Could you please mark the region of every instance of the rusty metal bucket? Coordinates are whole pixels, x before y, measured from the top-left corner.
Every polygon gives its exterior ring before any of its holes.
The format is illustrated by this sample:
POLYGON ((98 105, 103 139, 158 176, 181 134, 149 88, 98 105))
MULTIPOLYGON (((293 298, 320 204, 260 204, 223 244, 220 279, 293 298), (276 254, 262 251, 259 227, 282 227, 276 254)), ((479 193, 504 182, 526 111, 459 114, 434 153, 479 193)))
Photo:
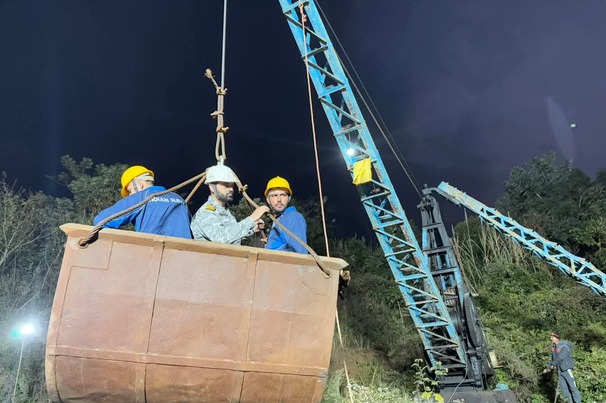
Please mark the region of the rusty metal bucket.
MULTIPOLYGON (((78 246, 78 240, 89 233, 91 226, 67 224, 61 227, 68 237, 50 320, 46 351, 46 382, 51 401, 161 402, 319 402, 322 396, 331 352, 338 284, 338 271, 327 279, 311 257, 304 255, 211 243, 117 230, 103 230, 95 242, 83 249, 78 246)), ((347 266, 342 259, 322 258, 328 267, 336 271, 347 266)))

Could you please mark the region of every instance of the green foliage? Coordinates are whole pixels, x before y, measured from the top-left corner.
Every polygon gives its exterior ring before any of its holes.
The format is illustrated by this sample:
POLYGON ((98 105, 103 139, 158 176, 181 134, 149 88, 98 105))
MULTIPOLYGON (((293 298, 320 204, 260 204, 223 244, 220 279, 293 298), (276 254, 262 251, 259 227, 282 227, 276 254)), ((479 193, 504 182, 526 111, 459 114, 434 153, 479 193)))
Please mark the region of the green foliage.
POLYGON ((15 378, 21 342, 10 338, 11 328, 15 327, 26 318, 42 326, 48 316, 59 268, 63 239, 58 230, 58 225, 64 217, 70 215, 64 211, 69 210, 71 204, 63 200, 57 200, 40 193, 33 193, 9 184, 4 176, 0 181, 0 344, 0 376, 0 396, 0 401, 8 397, 16 384, 19 401, 39 401, 45 395, 43 366, 40 361, 44 350, 38 346, 35 339, 27 343, 24 353, 21 374, 16 383, 15 378))
POLYGON ((497 202, 497 208, 511 214, 515 217, 525 216, 530 213, 535 219, 531 226, 551 239, 563 240, 567 238, 567 230, 577 225, 581 214, 584 192, 589 186, 589 178, 583 173, 567 164, 558 164, 554 152, 545 156, 533 158, 530 162, 523 167, 517 167, 512 170, 506 184, 506 191, 502 198, 497 202))
POLYGON ((439 360, 434 366, 428 368, 424 363, 422 359, 416 359, 412 366, 415 371, 415 377, 416 397, 419 402, 423 403, 427 402, 436 403, 444 403, 444 398, 439 393, 439 378, 448 374, 448 368, 444 368, 439 360))
POLYGON ((484 279, 488 278, 487 268, 489 263, 498 263, 510 268, 521 267, 528 268, 531 272, 535 272, 543 266, 540 261, 533 259, 531 253, 525 250, 508 238, 489 227, 484 226, 477 217, 455 225, 455 235, 452 240, 454 249, 468 283, 474 290, 482 286, 484 279))
POLYGON ((368 384, 354 380, 348 387, 346 384, 345 374, 343 369, 338 369, 330 373, 324 393, 322 403, 346 403, 350 402, 350 395, 353 402, 382 403, 412 403, 416 401, 407 394, 402 388, 392 384, 376 383, 368 384))
POLYGON ((592 218, 585 222, 584 226, 571 229, 570 233, 571 237, 571 240, 579 245, 585 250, 592 254, 592 263, 597 267, 606 267, 606 217, 598 216, 599 217, 592 218))
POLYGON ((527 227, 532 228, 547 238, 562 245, 573 253, 581 253, 591 260, 597 258, 601 264, 606 262, 603 242, 606 234, 603 221, 606 210, 606 173, 602 170, 593 182, 581 171, 565 163, 558 163, 554 153, 534 158, 523 167, 517 167, 512 170, 506 184, 506 193, 496 202, 499 210, 510 215, 527 227))
POLYGON ((413 399, 403 394, 401 390, 395 388, 383 386, 384 387, 371 387, 355 384, 352 385, 353 399, 354 402, 367 403, 414 403, 413 399))
POLYGON ((322 400, 322 403, 345 402, 346 400, 341 393, 341 386, 343 385, 345 377, 343 369, 339 369, 331 372, 328 377, 325 388, 322 400))
MULTIPOLYGON (((555 330, 575 343, 576 377, 584 399, 588 401, 603 401, 603 384, 598 373, 603 373, 603 347, 605 339, 606 301, 586 287, 582 287, 559 271, 533 256, 515 243, 474 219, 457 225, 454 244, 466 278, 478 295, 476 301, 480 307, 490 347, 494 350, 502 367, 497 369, 497 381, 509 384, 515 391, 520 401, 544 402, 553 401, 555 383, 552 377, 540 374, 550 358, 548 335, 555 330)), ((507 193, 498 201, 501 211, 508 212, 524 225, 534 229, 550 240, 557 241, 576 254, 588 256, 600 267, 605 263, 603 259, 606 215, 604 186, 606 175, 603 171, 593 183, 583 174, 567 165, 558 165, 553 155, 533 159, 526 167, 514 168, 507 183, 507 193)))
POLYGON ((120 179, 122 174, 127 167, 125 164, 116 164, 109 166, 102 164, 94 164, 92 160, 88 158, 83 158, 79 163, 69 156, 62 156, 61 161, 64 170, 58 177, 59 182, 67 187, 73 196, 75 217, 74 221, 88 224, 92 222, 92 218, 100 211, 112 205, 120 199, 120 179))
MULTIPOLYGON (((574 343, 575 375, 585 401, 606 401, 606 385, 602 379, 606 369, 606 301, 531 255, 516 244, 473 219, 457 225, 454 246, 468 284, 476 293, 488 340, 500 363, 496 371, 496 381, 507 384, 518 394, 518 401, 551 402, 554 396, 554 378, 540 373, 550 358, 548 335, 555 330, 574 343)), ((33 317, 43 324, 48 319, 65 236, 56 227, 70 221, 88 223, 97 212, 111 205, 119 198, 120 176, 126 166, 121 164, 106 166, 85 158, 78 162, 65 155, 62 159, 64 171, 57 179, 73 193, 71 199, 58 199, 39 192, 30 192, 10 184, 4 176, 0 181, 0 358, 0 400, 7 400, 12 392, 20 343, 7 337, 18 318, 33 317)), ((436 399, 435 379, 428 376, 417 360, 417 399, 408 396, 406 390, 415 391, 415 360, 423 356, 422 344, 380 248, 370 246, 362 239, 337 237, 334 226, 329 225, 331 255, 349 261, 352 279, 339 306, 344 345, 335 344, 324 402, 349 402, 342 359, 347 361, 353 399, 357 402, 407 402, 436 399)), ((553 154, 533 159, 526 166, 513 169, 498 207, 521 222, 575 253, 589 258, 599 267, 606 267, 606 171, 600 171, 593 182, 584 174, 566 164, 558 164, 553 154)), ((17 402, 46 401, 43 367, 44 355, 44 335, 25 344, 21 374, 17 382, 17 402)), ((308 244, 320 254, 326 253, 318 200, 296 200, 296 205, 308 221, 308 244)), ((233 209, 236 216, 242 218, 250 214, 250 208, 241 200, 233 209)), ((324 200, 329 216, 332 205, 324 200)))
POLYGON ((393 369, 403 370, 410 368, 415 358, 423 356, 421 341, 409 315, 402 296, 394 281, 382 252, 379 248, 372 248, 364 244, 363 240, 353 239, 336 242, 331 246, 333 256, 338 256, 349 262, 352 280, 345 293, 345 297, 339 308, 343 321, 368 342, 371 347, 382 353, 393 369))
POLYGON ((55 198, 42 193, 28 191, 7 182, 6 177, 0 178, 0 401, 8 400, 16 384, 16 402, 37 402, 46 400, 46 390, 44 378, 44 327, 48 321, 61 261, 65 237, 59 229, 60 224, 73 221, 88 223, 98 211, 114 203, 119 196, 119 178, 125 166, 120 164, 109 166, 93 164, 92 160, 85 158, 78 163, 66 155, 60 160, 65 170, 57 179, 72 192, 73 199, 55 198), (38 324, 39 332, 24 344, 24 352, 19 379, 15 379, 21 342, 10 337, 11 329, 19 324, 25 317, 38 324))
POLYGON ((579 389, 585 401, 606 402, 606 383, 604 380, 604 374, 606 374, 606 348, 602 345, 601 347, 597 347, 589 351, 581 349, 574 349, 574 354, 576 359, 576 363, 574 373, 579 389))

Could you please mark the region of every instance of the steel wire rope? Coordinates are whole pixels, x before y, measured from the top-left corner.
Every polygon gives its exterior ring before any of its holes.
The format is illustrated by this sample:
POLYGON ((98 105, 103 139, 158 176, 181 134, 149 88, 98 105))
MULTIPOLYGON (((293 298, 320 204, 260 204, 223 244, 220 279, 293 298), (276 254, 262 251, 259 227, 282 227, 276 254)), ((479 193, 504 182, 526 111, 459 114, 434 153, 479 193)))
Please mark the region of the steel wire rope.
POLYGON ((225 86, 226 54, 227 17, 227 0, 224 1, 222 34, 221 57, 221 80, 220 87, 215 81, 210 69, 205 70, 205 76, 211 80, 215 87, 217 95, 217 110, 211 114, 212 117, 217 119, 217 129, 216 127, 217 138, 215 148, 215 156, 218 164, 223 164, 226 159, 225 136, 229 128, 223 125, 224 123, 224 98, 227 93, 225 86))
MULTIPOLYGON (((217 110, 213 115, 218 119, 217 126, 217 140, 215 153, 218 164, 222 164, 226 159, 224 134, 229 128, 223 126, 224 106, 224 97, 227 91, 225 87, 225 67, 227 24, 227 0, 224 0, 222 48, 221 77, 221 86, 218 86, 210 70, 206 70, 205 74, 213 83, 217 91, 218 97, 218 105, 217 110)), ((271 220, 304 247, 316 261, 318 265, 327 277, 331 277, 330 271, 323 263, 315 251, 299 238, 279 222, 273 214, 268 214, 271 220)), ((238 188, 249 204, 258 209, 258 205, 247 195, 246 188, 236 176, 238 188)), ((192 192, 196 190, 201 185, 202 179, 201 179, 192 192)), ((328 249, 328 241, 326 237, 327 256, 329 256, 328 249)), ((326 234, 325 222, 323 213, 323 220, 324 230, 326 234)), ((323 212, 323 205, 321 205, 322 210, 323 212)))
POLYGON ((418 195, 422 197, 422 193, 419 189, 421 187, 412 170, 405 159, 394 140, 375 104, 365 86, 341 42, 318 1, 316 0, 317 7, 322 15, 323 19, 330 30, 335 40, 355 74, 355 75, 379 118, 376 117, 375 114, 368 104, 364 95, 360 90, 349 71, 337 53, 337 57, 341 64, 353 87, 365 106, 377 127, 381 133, 399 164, 411 183, 418 195))
POLYGON ((312 133, 312 137, 314 146, 314 153, 318 185, 323 230, 324 234, 324 238, 327 256, 330 256, 328 237, 326 223, 322 185, 320 170, 315 122, 315 118, 313 104, 313 97, 311 87, 311 80, 309 70, 307 45, 305 24, 307 20, 304 10, 304 4, 299 0, 299 8, 301 15, 301 26, 303 39, 304 57, 306 73, 308 96, 310 111, 310 117, 312 133))
MULTIPOLYGON (((326 278, 330 278, 333 274, 329 271, 337 269, 331 269, 326 266, 319 256, 313 249, 297 236, 286 227, 276 218, 274 214, 270 213, 265 214, 278 226, 305 248, 314 259, 320 268, 326 276, 326 278)), ((251 206, 256 209, 260 206, 247 194, 247 185, 243 185, 237 175, 234 173, 236 177, 236 184, 239 191, 243 196, 249 204, 251 206)))
MULTIPOLYGON (((83 248, 87 246, 104 226, 107 223, 141 207, 154 198, 170 193, 183 187, 195 181, 202 181, 206 176, 206 172, 203 172, 173 187, 163 191, 154 193, 149 196, 140 202, 126 209, 116 213, 106 218, 93 227, 88 236, 81 238, 78 242, 79 246, 83 248)), ((188 197, 189 199, 197 188, 194 188, 188 197)))
MULTIPOLYGON (((224 0, 223 27, 221 85, 220 87, 216 82, 210 69, 205 70, 205 76, 212 81, 216 89, 218 96, 218 106, 217 111, 212 114, 218 119, 217 130, 217 140, 215 152, 218 164, 222 164, 226 158, 225 151, 225 143, 223 134, 229 129, 223 126, 223 97, 227 91, 224 87, 225 73, 225 53, 227 10, 227 0, 224 0)), ((206 177, 206 171, 169 189, 152 194, 140 202, 128 208, 114 214, 103 220, 93 227, 88 235, 80 239, 78 243, 80 247, 85 248, 94 239, 105 224, 115 219, 141 207, 154 198, 170 193, 183 187, 195 181, 198 181, 185 200, 187 204, 195 193, 203 183, 206 177)), ((315 260, 320 268, 329 279, 332 275, 330 270, 321 260, 315 251, 287 228, 272 214, 268 214, 271 220, 289 235, 303 246, 315 260)), ((236 176, 238 188, 249 204, 255 208, 259 207, 246 192, 247 186, 242 184, 238 177, 236 176)), ((329 258, 328 251, 328 242, 326 238, 327 255, 329 258)), ((323 222, 326 234, 326 230, 323 213, 323 222)))
MULTIPOLYGON (((420 185, 411 169, 396 143, 372 98, 368 92, 355 67, 348 54, 339 39, 318 1, 315 1, 323 18, 330 30, 355 75, 374 110, 370 108, 364 96, 357 85, 349 71, 342 61, 338 54, 337 55, 347 76, 350 78, 352 85, 367 109, 375 124, 383 136, 392 152, 418 194, 423 196, 419 189, 420 185), (375 112, 378 118, 375 116, 375 112)), ((467 367, 466 374, 463 380, 456 386, 455 391, 457 390, 467 376, 467 367)), ((453 391, 453 395, 449 398, 448 402, 450 402, 454 395, 453 391)), ((337 327, 338 325, 338 316, 337 318, 337 327)))
MULTIPOLYGON (((225 77, 225 58, 226 52, 227 0, 224 1, 222 36, 221 69, 221 87, 216 83, 210 69, 205 70, 205 76, 212 81, 216 89, 218 97, 217 106, 217 111, 210 115, 217 118, 217 139, 215 149, 215 155, 218 163, 223 163, 226 158, 224 134, 229 128, 223 126, 223 109, 224 97, 227 91, 224 87, 225 77)), ((167 190, 155 193, 149 196, 140 202, 124 210, 114 214, 103 220, 95 226, 86 237, 81 238, 78 242, 80 247, 86 247, 106 223, 112 220, 137 209, 141 207, 154 198, 170 193, 183 187, 197 180, 198 182, 184 201, 187 203, 202 184, 206 176, 206 171, 198 175, 167 190)))
MULTIPOLYGON (((223 25, 222 51, 221 74, 221 86, 217 85, 210 69, 206 70, 205 74, 213 83, 217 91, 218 99, 218 104, 217 111, 213 114, 218 119, 217 128, 217 140, 215 152, 218 164, 223 164, 226 158, 224 133, 229 129, 223 126, 224 106, 224 97, 227 91, 225 87, 225 67, 227 24, 227 0, 224 0, 223 25), (218 151, 221 146, 221 152, 218 151)), ((307 250, 314 259, 327 278, 331 278, 331 272, 324 264, 319 257, 316 252, 298 237, 280 223, 273 214, 268 214, 269 218, 289 235, 293 237, 298 242, 307 250)), ((242 184, 236 174, 238 189, 245 198, 248 203, 255 208, 259 207, 246 192, 247 186, 242 184)), ((202 179, 196 187, 201 185, 202 179)))
MULTIPOLYGON (((301 16, 301 24, 303 44, 302 50, 304 51, 308 96, 310 111, 310 116, 315 159, 320 201, 322 220, 327 256, 331 256, 330 255, 326 225, 326 220, 324 208, 324 203, 318 153, 317 140, 315 126, 315 122, 311 84, 311 78, 309 70, 308 57, 308 49, 306 37, 306 28, 307 17, 305 13, 304 4, 299 0, 299 9, 301 16)), ((346 378, 349 399, 351 403, 354 403, 351 383, 345 358, 343 360, 343 365, 346 378)), ((344 346, 340 324, 338 310, 335 311, 335 319, 341 348, 344 352, 344 346)))

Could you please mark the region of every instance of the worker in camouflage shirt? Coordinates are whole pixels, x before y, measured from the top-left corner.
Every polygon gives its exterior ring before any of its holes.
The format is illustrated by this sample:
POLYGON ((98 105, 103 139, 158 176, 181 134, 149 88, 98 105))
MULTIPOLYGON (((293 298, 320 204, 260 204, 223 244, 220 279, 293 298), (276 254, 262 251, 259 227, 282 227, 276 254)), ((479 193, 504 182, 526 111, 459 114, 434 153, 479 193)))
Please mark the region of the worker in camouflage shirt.
POLYGON ((205 184, 209 184, 210 195, 207 202, 197 211, 191 223, 191 229, 194 239, 215 242, 240 245, 242 239, 251 235, 263 228, 262 216, 270 210, 267 206, 258 207, 252 214, 239 222, 235 218, 227 208, 234 198, 236 177, 232 170, 224 165, 215 165, 207 169, 205 184))

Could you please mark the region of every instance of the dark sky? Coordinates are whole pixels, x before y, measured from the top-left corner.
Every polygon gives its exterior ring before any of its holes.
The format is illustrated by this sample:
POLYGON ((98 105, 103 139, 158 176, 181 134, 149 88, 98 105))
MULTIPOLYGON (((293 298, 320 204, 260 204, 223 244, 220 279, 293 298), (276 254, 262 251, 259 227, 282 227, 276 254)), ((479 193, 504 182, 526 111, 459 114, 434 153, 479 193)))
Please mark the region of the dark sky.
MULTIPOLYGON (((414 0, 323 0, 321 4, 418 181, 434 186, 444 179, 491 206, 501 193, 510 169, 551 150, 592 176, 605 164, 602 157, 606 148, 606 52, 606 2, 602 0, 470 1, 414 0)), ((61 194, 45 176, 59 173, 59 156, 91 157, 95 162, 141 164, 155 170, 158 183, 169 187, 193 176, 214 163, 215 123, 208 115, 217 107, 214 89, 202 73, 209 66, 219 76, 223 0, 121 1, 95 0, 0 0, 0 169, 25 187, 61 194)), ((231 129, 227 136, 228 162, 249 186, 251 195, 261 195, 266 180, 278 174, 290 180, 296 196, 317 195, 304 66, 277 0, 252 1, 230 0, 228 18, 226 123, 231 129)), ((332 206, 351 215, 363 232, 368 226, 321 108, 315 103, 324 185, 332 206)), ((416 206, 418 197, 377 133, 375 139, 409 216, 419 222, 416 206)), ((197 201, 205 200, 207 192, 201 189, 197 201)))

